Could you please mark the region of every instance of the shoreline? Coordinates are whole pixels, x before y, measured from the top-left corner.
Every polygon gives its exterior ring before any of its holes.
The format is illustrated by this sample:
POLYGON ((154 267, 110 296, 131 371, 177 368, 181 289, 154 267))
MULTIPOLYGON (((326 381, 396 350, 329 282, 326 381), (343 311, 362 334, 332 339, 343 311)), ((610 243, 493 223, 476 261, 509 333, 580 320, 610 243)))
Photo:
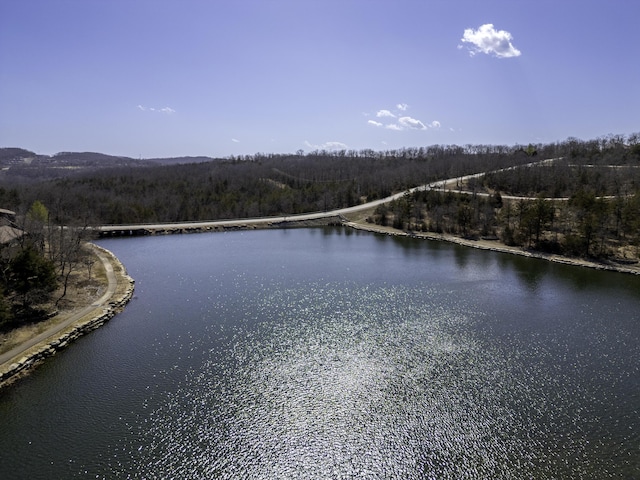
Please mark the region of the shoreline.
MULTIPOLYGON (((68 319, 53 327, 37 337, 0 356, 0 390, 26 375, 48 358, 54 355, 82 336, 100 327, 122 311, 133 296, 135 282, 128 274, 125 267, 111 251, 90 242, 96 254, 102 261, 108 274, 108 284, 107 293, 84 308, 76 309, 68 319)), ((361 231, 392 236, 405 237, 452 243, 467 247, 540 259, 566 265, 636 275, 640 275, 640 264, 628 265, 596 262, 583 259, 523 250, 521 247, 511 247, 496 240, 471 240, 451 235, 422 232, 410 232, 368 223, 359 219, 349 220, 342 217, 341 222, 324 222, 320 221, 300 222, 295 221, 264 225, 257 228, 311 228, 315 226, 340 224, 345 227, 361 231)), ((202 233, 202 230, 183 231, 179 233, 202 233)), ((232 230, 243 230, 248 229, 244 224, 232 230)), ((213 234, 216 230, 204 230, 213 234)), ((230 229, 217 230, 226 231, 230 229)))
POLYGON ((74 310, 67 319, 62 321, 36 337, 1 355, 0 368, 0 390, 26 375, 45 360, 63 349, 82 336, 98 328, 110 320, 118 313, 122 311, 133 295, 135 282, 127 273, 125 267, 113 253, 97 245, 90 243, 96 255, 102 262, 107 273, 107 288, 105 293, 89 305, 74 310))

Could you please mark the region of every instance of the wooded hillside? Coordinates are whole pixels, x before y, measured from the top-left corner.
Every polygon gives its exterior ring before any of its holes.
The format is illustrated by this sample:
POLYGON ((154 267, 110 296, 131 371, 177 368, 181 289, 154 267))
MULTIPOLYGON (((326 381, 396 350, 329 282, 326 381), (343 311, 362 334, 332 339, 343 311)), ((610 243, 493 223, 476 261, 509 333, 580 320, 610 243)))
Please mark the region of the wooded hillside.
MULTIPOLYGON (((154 166, 126 161, 119 157, 111 163, 104 157, 90 157, 105 163, 102 168, 76 169, 64 177, 51 179, 44 163, 40 164, 42 175, 16 185, 5 170, 0 176, 0 205, 24 214, 35 201, 41 201, 49 210, 54 224, 113 224, 207 220, 285 215, 347 207, 383 197, 419 185, 480 172, 489 173, 460 185, 473 195, 430 192, 415 195, 380 210, 371 221, 385 222, 402 228, 444 231, 466 236, 483 235, 496 236, 507 242, 534 248, 547 248, 582 255, 611 255, 611 239, 626 245, 638 245, 638 191, 640 187, 640 134, 607 136, 587 141, 572 138, 556 143, 521 146, 471 145, 444 145, 383 151, 319 151, 290 154, 258 154, 185 164, 154 166), (521 167, 532 162, 552 158, 557 160, 532 167, 521 167), (509 195, 531 199, 506 200, 509 195), (538 199, 557 198, 539 203, 538 199)), ((73 154, 58 154, 51 158, 73 158, 73 154)), ((13 152, 14 164, 20 155, 13 152)))

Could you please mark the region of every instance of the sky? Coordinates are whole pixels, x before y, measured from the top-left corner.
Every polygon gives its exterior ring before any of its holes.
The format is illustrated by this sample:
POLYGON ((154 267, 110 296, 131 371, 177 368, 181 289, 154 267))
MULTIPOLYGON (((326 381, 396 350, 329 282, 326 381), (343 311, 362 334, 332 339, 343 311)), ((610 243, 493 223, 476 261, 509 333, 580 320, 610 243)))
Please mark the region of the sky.
POLYGON ((433 145, 499 144, 506 145, 557 142, 572 137, 588 140, 612 133, 625 135, 640 132, 640 0, 7 0, 0 0, 0 147, 22 147, 43 155, 64 151, 90 151, 141 158, 206 155, 216 157, 247 154, 346 149, 382 150, 433 145))

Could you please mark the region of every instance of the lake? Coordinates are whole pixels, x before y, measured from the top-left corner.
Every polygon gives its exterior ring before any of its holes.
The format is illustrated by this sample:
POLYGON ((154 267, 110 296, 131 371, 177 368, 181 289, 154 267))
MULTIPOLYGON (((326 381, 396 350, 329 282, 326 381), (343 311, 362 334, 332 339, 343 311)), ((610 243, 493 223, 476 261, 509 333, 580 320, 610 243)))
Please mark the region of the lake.
POLYGON ((100 478, 249 479, 465 479, 640 478, 640 277, 587 269, 425 240, 392 237, 338 228, 288 229, 102 240, 98 243, 116 254, 136 281, 136 294, 123 313, 42 365, 29 376, 0 393, 0 475, 2 479, 100 478))

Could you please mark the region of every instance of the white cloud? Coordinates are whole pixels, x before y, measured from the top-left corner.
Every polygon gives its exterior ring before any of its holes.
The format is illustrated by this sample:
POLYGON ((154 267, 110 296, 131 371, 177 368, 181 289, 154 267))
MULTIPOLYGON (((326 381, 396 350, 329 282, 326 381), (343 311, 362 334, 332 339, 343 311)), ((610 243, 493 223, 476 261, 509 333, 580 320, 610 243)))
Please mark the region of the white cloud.
POLYGON ((395 113, 389 110, 383 109, 377 111, 376 116, 378 118, 397 118, 397 121, 385 124, 375 120, 368 120, 367 123, 372 126, 379 127, 395 131, 410 130, 426 130, 429 128, 440 128, 441 124, 436 120, 426 124, 420 120, 409 116, 400 116, 402 112, 406 111, 409 107, 409 105, 405 103, 399 103, 395 105, 395 113))
POLYGON ((461 41, 469 44, 468 48, 472 56, 478 53, 492 54, 499 58, 507 58, 520 56, 521 52, 511 43, 512 36, 509 32, 502 30, 496 30, 492 24, 483 24, 476 30, 470 28, 465 30, 461 41))
POLYGON ((391 111, 382 109, 384 110, 380 110, 376 113, 376 117, 380 118, 385 117, 389 117, 394 118, 396 117, 391 111))
POLYGON ((146 107, 142 105, 138 104, 137 108, 142 111, 148 111, 152 112, 168 114, 172 114, 176 112, 175 110, 170 107, 167 106, 162 108, 146 107))
POLYGON ((322 144, 318 145, 312 144, 309 141, 305 140, 304 144, 309 148, 316 150, 330 150, 328 151, 337 150, 344 150, 348 148, 348 146, 342 142, 332 141, 326 142, 322 144))
POLYGON ((232 138, 231 141, 235 143, 240 143, 240 141, 238 139, 234 138, 232 138))
POLYGON ((426 130, 427 128, 425 124, 419 120, 415 119, 411 117, 406 116, 398 119, 398 123, 403 127, 413 129, 426 130))

